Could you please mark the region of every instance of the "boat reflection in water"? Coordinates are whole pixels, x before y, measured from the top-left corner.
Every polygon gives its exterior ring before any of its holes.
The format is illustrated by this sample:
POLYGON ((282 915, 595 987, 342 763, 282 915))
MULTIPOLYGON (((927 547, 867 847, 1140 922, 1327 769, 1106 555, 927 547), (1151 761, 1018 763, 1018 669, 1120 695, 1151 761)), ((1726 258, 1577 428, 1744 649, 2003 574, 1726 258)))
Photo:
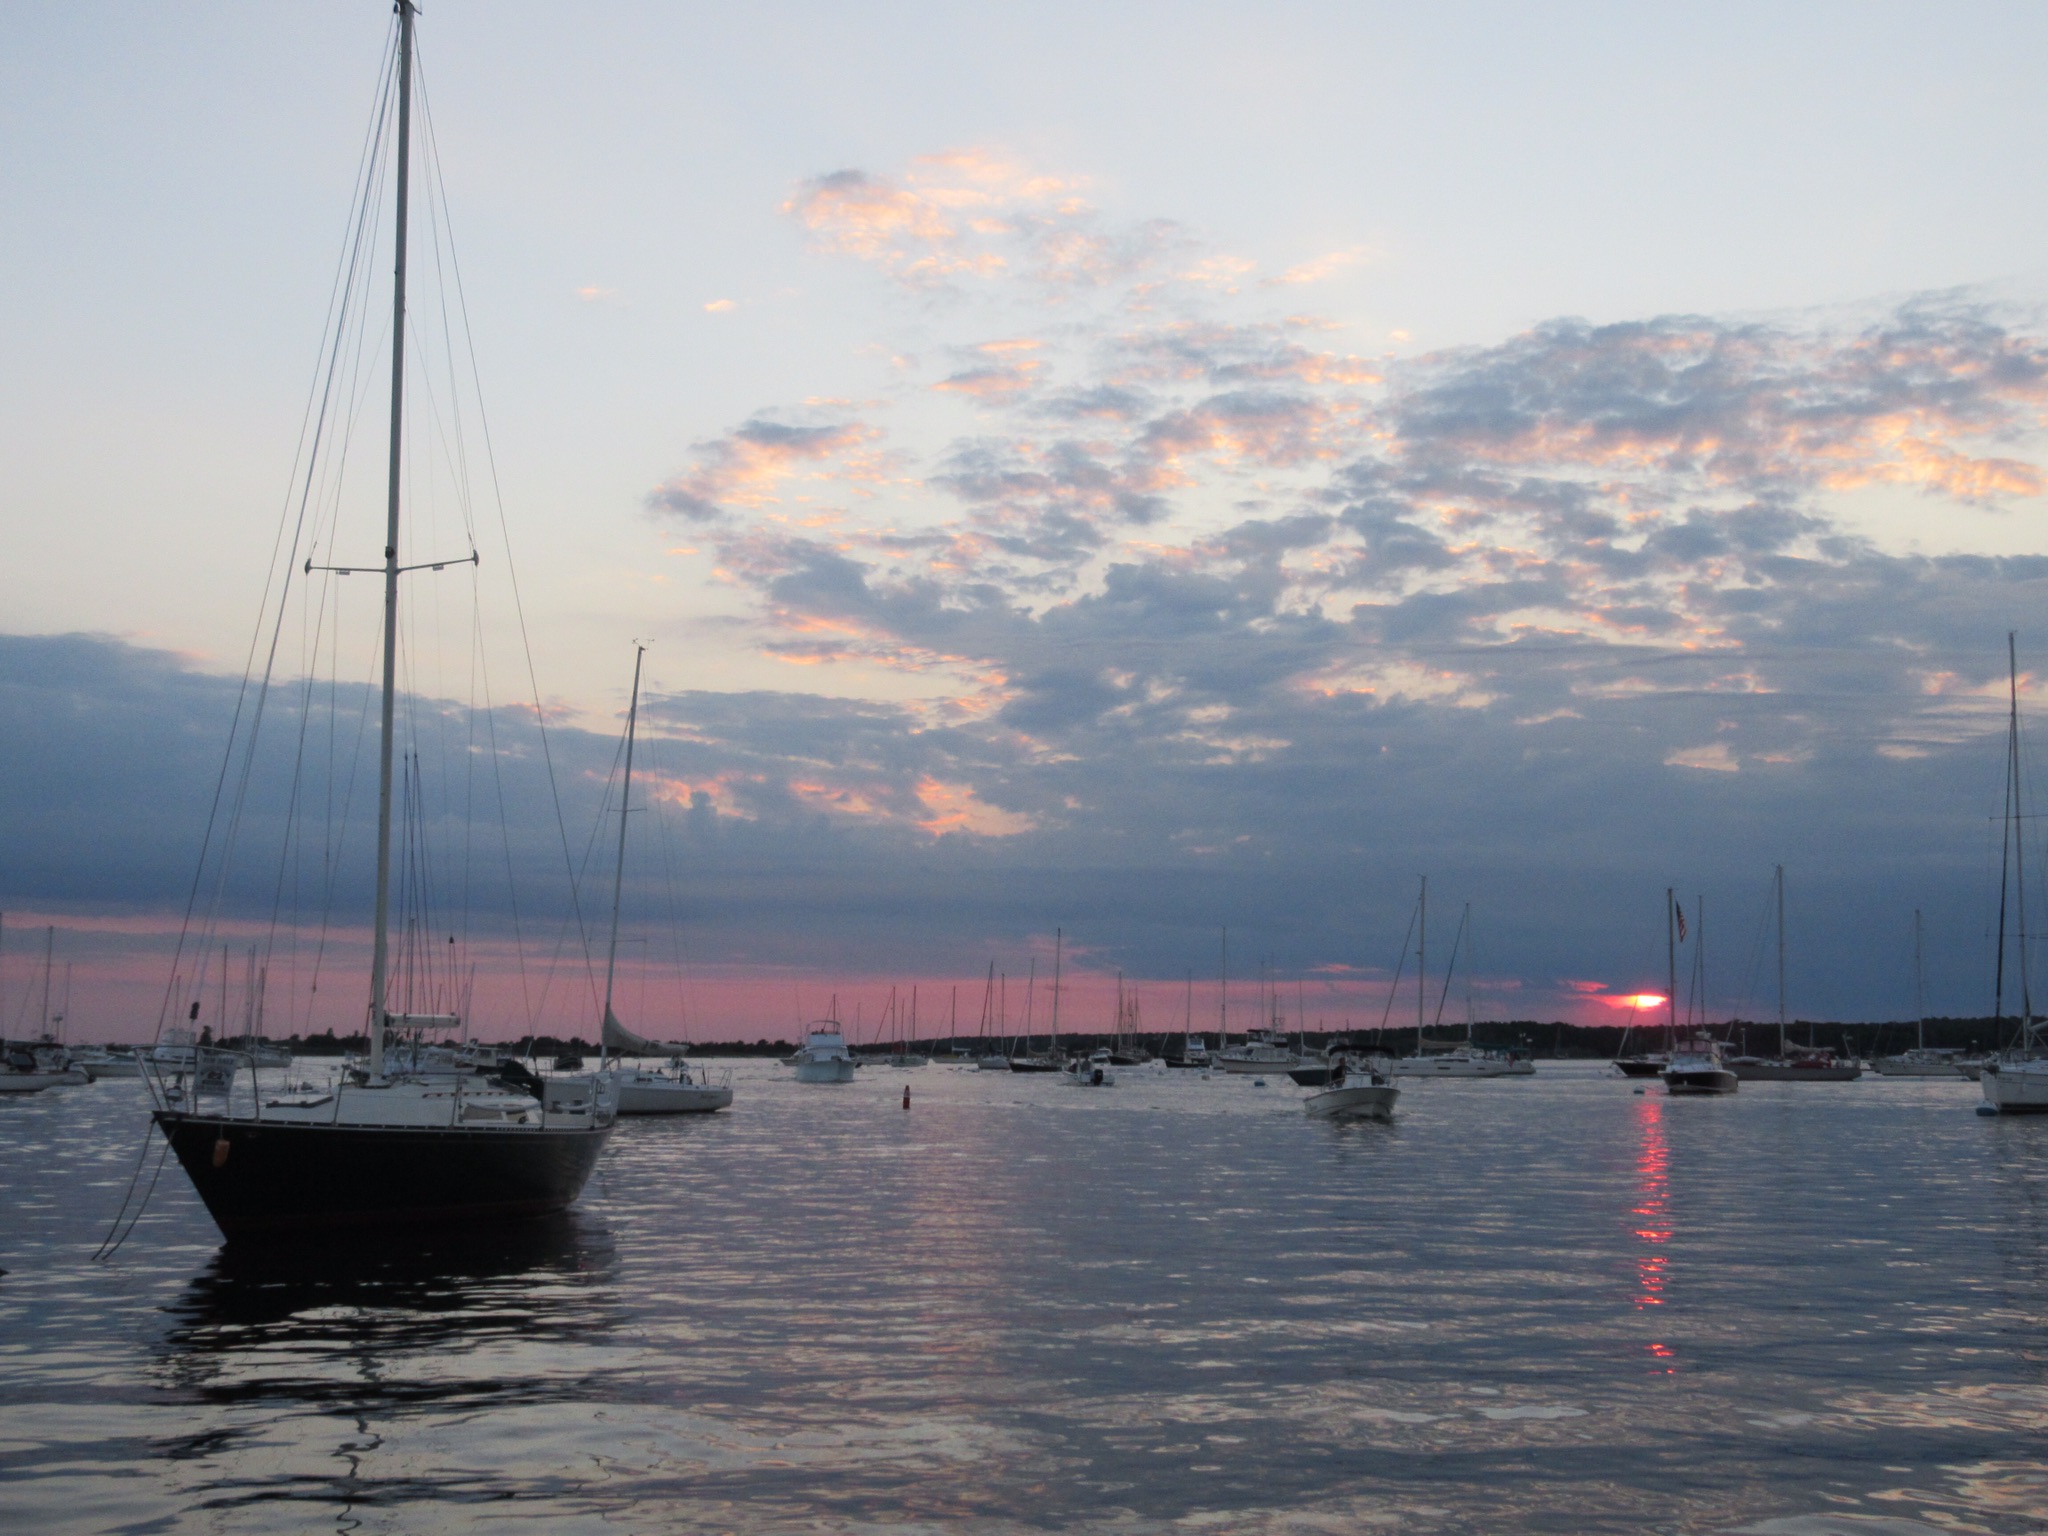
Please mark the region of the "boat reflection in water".
POLYGON ((384 1401, 491 1399, 534 1389, 537 1370, 515 1366, 507 1352, 531 1355, 545 1346, 598 1343, 616 1327, 613 1287, 620 1264, 608 1229, 586 1217, 569 1213, 504 1226, 456 1228, 430 1235, 245 1241, 223 1245, 167 1310, 169 1325, 155 1352, 165 1388, 196 1393, 201 1402, 306 1401, 312 1382, 327 1380, 333 1397, 359 1409, 384 1401), (463 1356, 475 1360, 470 1370, 452 1364, 463 1356))

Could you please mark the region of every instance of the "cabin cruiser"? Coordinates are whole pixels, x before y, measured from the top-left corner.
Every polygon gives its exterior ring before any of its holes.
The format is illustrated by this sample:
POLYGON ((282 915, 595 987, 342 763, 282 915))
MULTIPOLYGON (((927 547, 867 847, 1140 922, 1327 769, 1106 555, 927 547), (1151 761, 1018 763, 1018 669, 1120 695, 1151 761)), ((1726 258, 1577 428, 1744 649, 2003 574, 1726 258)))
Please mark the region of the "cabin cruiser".
POLYGON ((1916 1047, 1896 1055, 1877 1058, 1870 1063, 1872 1070, 1879 1075, 1891 1077, 1928 1077, 1958 1079, 1965 1076, 1962 1065, 1965 1054, 1960 1049, 1916 1047))
POLYGON ((1166 1067, 1184 1069, 1206 1069, 1210 1064, 1210 1055, 1204 1039, 1200 1037, 1187 1037, 1179 1055, 1169 1055, 1164 1058, 1166 1067))
POLYGON ((821 1021, 811 1027, 802 1046, 787 1061, 795 1068, 796 1081, 811 1083, 846 1083, 854 1080, 856 1061, 847 1047, 842 1027, 836 1021, 821 1021))
POLYGON ((1670 1061, 1661 1075, 1670 1095, 1717 1095, 1735 1093, 1739 1085, 1739 1078, 1724 1062, 1719 1042, 1702 1035, 1682 1044, 1672 1052, 1670 1061))
POLYGON ((1240 1075, 1284 1072, 1303 1065, 1304 1058, 1285 1044, 1283 1037, 1271 1029, 1254 1029, 1243 1043, 1223 1049, 1212 1060, 1213 1067, 1226 1073, 1240 1075))

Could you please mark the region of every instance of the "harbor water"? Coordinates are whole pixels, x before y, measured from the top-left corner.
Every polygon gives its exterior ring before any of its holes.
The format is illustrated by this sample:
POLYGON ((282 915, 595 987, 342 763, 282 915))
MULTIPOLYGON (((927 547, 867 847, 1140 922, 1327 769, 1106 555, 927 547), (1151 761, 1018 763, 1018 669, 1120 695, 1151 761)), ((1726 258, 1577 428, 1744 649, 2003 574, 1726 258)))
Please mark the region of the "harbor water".
POLYGON ((1820 1536, 2048 1530, 2048 1120, 1981 1119, 1966 1081, 1747 1084, 1734 1097, 1675 1101, 1593 1065, 1545 1064, 1533 1080, 1408 1083, 1392 1124, 1310 1121, 1291 1085, 1144 1068, 1106 1090, 956 1067, 866 1068, 847 1086, 799 1086, 775 1063, 741 1062, 727 1113, 621 1123, 584 1197, 566 1218, 495 1233, 226 1250, 174 1163, 164 1167, 144 1220, 110 1263, 91 1260, 135 1168, 154 1169, 139 1083, 115 1080, 0 1104, 0 1525, 10 1532, 966 1532, 1752 1532, 1820 1536))

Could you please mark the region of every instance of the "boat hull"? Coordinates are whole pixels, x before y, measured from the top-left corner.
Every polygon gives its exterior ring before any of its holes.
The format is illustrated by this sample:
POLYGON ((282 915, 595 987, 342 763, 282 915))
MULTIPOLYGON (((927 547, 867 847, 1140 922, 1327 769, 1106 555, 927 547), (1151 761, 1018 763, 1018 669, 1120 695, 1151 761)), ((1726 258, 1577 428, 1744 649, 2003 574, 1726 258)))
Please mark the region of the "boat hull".
POLYGON ((1304 1101, 1304 1112, 1311 1117, 1337 1119, 1390 1119, 1400 1090, 1392 1085, 1370 1084, 1337 1087, 1309 1095, 1304 1101))
POLYGON ((496 1130, 286 1123, 157 1110, 153 1116, 224 1237, 503 1220, 561 1212, 578 1197, 608 1138, 612 1126, 496 1130))
POLYGON ((639 1083, 628 1080, 621 1083, 617 1091, 617 1114, 664 1115, 710 1113, 729 1107, 734 1099, 731 1087, 669 1082, 639 1083))
POLYGON ((1872 1063, 1873 1072, 1881 1076, 1892 1077, 1962 1079, 1965 1074, 1957 1063, 1952 1061, 1914 1061, 1899 1059, 1881 1059, 1872 1063))
POLYGON ((1699 1096, 1732 1094, 1737 1091, 1740 1081, 1735 1072, 1725 1067, 1705 1067, 1701 1068, 1668 1068, 1661 1074, 1668 1094, 1676 1096, 1699 1096))
POLYGON ((1531 1071, 1518 1071, 1506 1061, 1498 1060, 1445 1057, 1404 1057, 1391 1063, 1388 1069, 1394 1076, 1436 1078, 1489 1079, 1532 1075, 1531 1071))
POLYGON ((1631 1078, 1651 1078, 1660 1076, 1668 1064, 1667 1059, 1655 1057, 1618 1058, 1612 1063, 1623 1076, 1631 1078))
POLYGON ((1049 1059, 1029 1058, 1010 1058, 1009 1068, 1012 1072, 1023 1073, 1054 1073, 1062 1070, 1060 1063, 1049 1059))
POLYGON ((800 1060, 795 1067, 796 1081, 805 1083, 851 1083, 855 1078, 856 1064, 850 1059, 828 1059, 800 1060))
POLYGON ((1740 1082, 1845 1082, 1858 1080, 1862 1074, 1860 1065, 1853 1063, 1818 1066, 1801 1066, 1789 1062, 1737 1060, 1729 1065, 1740 1082))
POLYGON ((2048 1061, 2037 1060, 2021 1062, 1989 1062, 1984 1064, 1978 1080, 1986 1106, 2000 1114, 2048 1114, 2048 1061))

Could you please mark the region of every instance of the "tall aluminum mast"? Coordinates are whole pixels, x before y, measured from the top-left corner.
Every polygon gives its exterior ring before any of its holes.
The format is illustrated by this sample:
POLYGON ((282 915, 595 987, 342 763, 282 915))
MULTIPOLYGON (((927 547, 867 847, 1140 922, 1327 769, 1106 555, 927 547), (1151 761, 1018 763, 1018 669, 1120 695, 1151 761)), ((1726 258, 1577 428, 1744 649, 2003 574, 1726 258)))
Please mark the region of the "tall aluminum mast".
POLYGON ((619 935, 623 874, 626 845, 631 776, 636 735, 638 690, 645 645, 636 645, 636 652, 621 791, 620 819, 606 976, 599 1048, 600 1064, 607 1056, 606 1036, 613 1024, 613 995, 619 935))
POLYGON ((384 550, 384 614, 377 867, 369 1032, 369 1070, 372 1076, 382 1075, 389 947, 398 593, 408 216, 410 116, 415 8, 413 0, 394 0, 400 20, 394 274, 386 544, 384 550))

